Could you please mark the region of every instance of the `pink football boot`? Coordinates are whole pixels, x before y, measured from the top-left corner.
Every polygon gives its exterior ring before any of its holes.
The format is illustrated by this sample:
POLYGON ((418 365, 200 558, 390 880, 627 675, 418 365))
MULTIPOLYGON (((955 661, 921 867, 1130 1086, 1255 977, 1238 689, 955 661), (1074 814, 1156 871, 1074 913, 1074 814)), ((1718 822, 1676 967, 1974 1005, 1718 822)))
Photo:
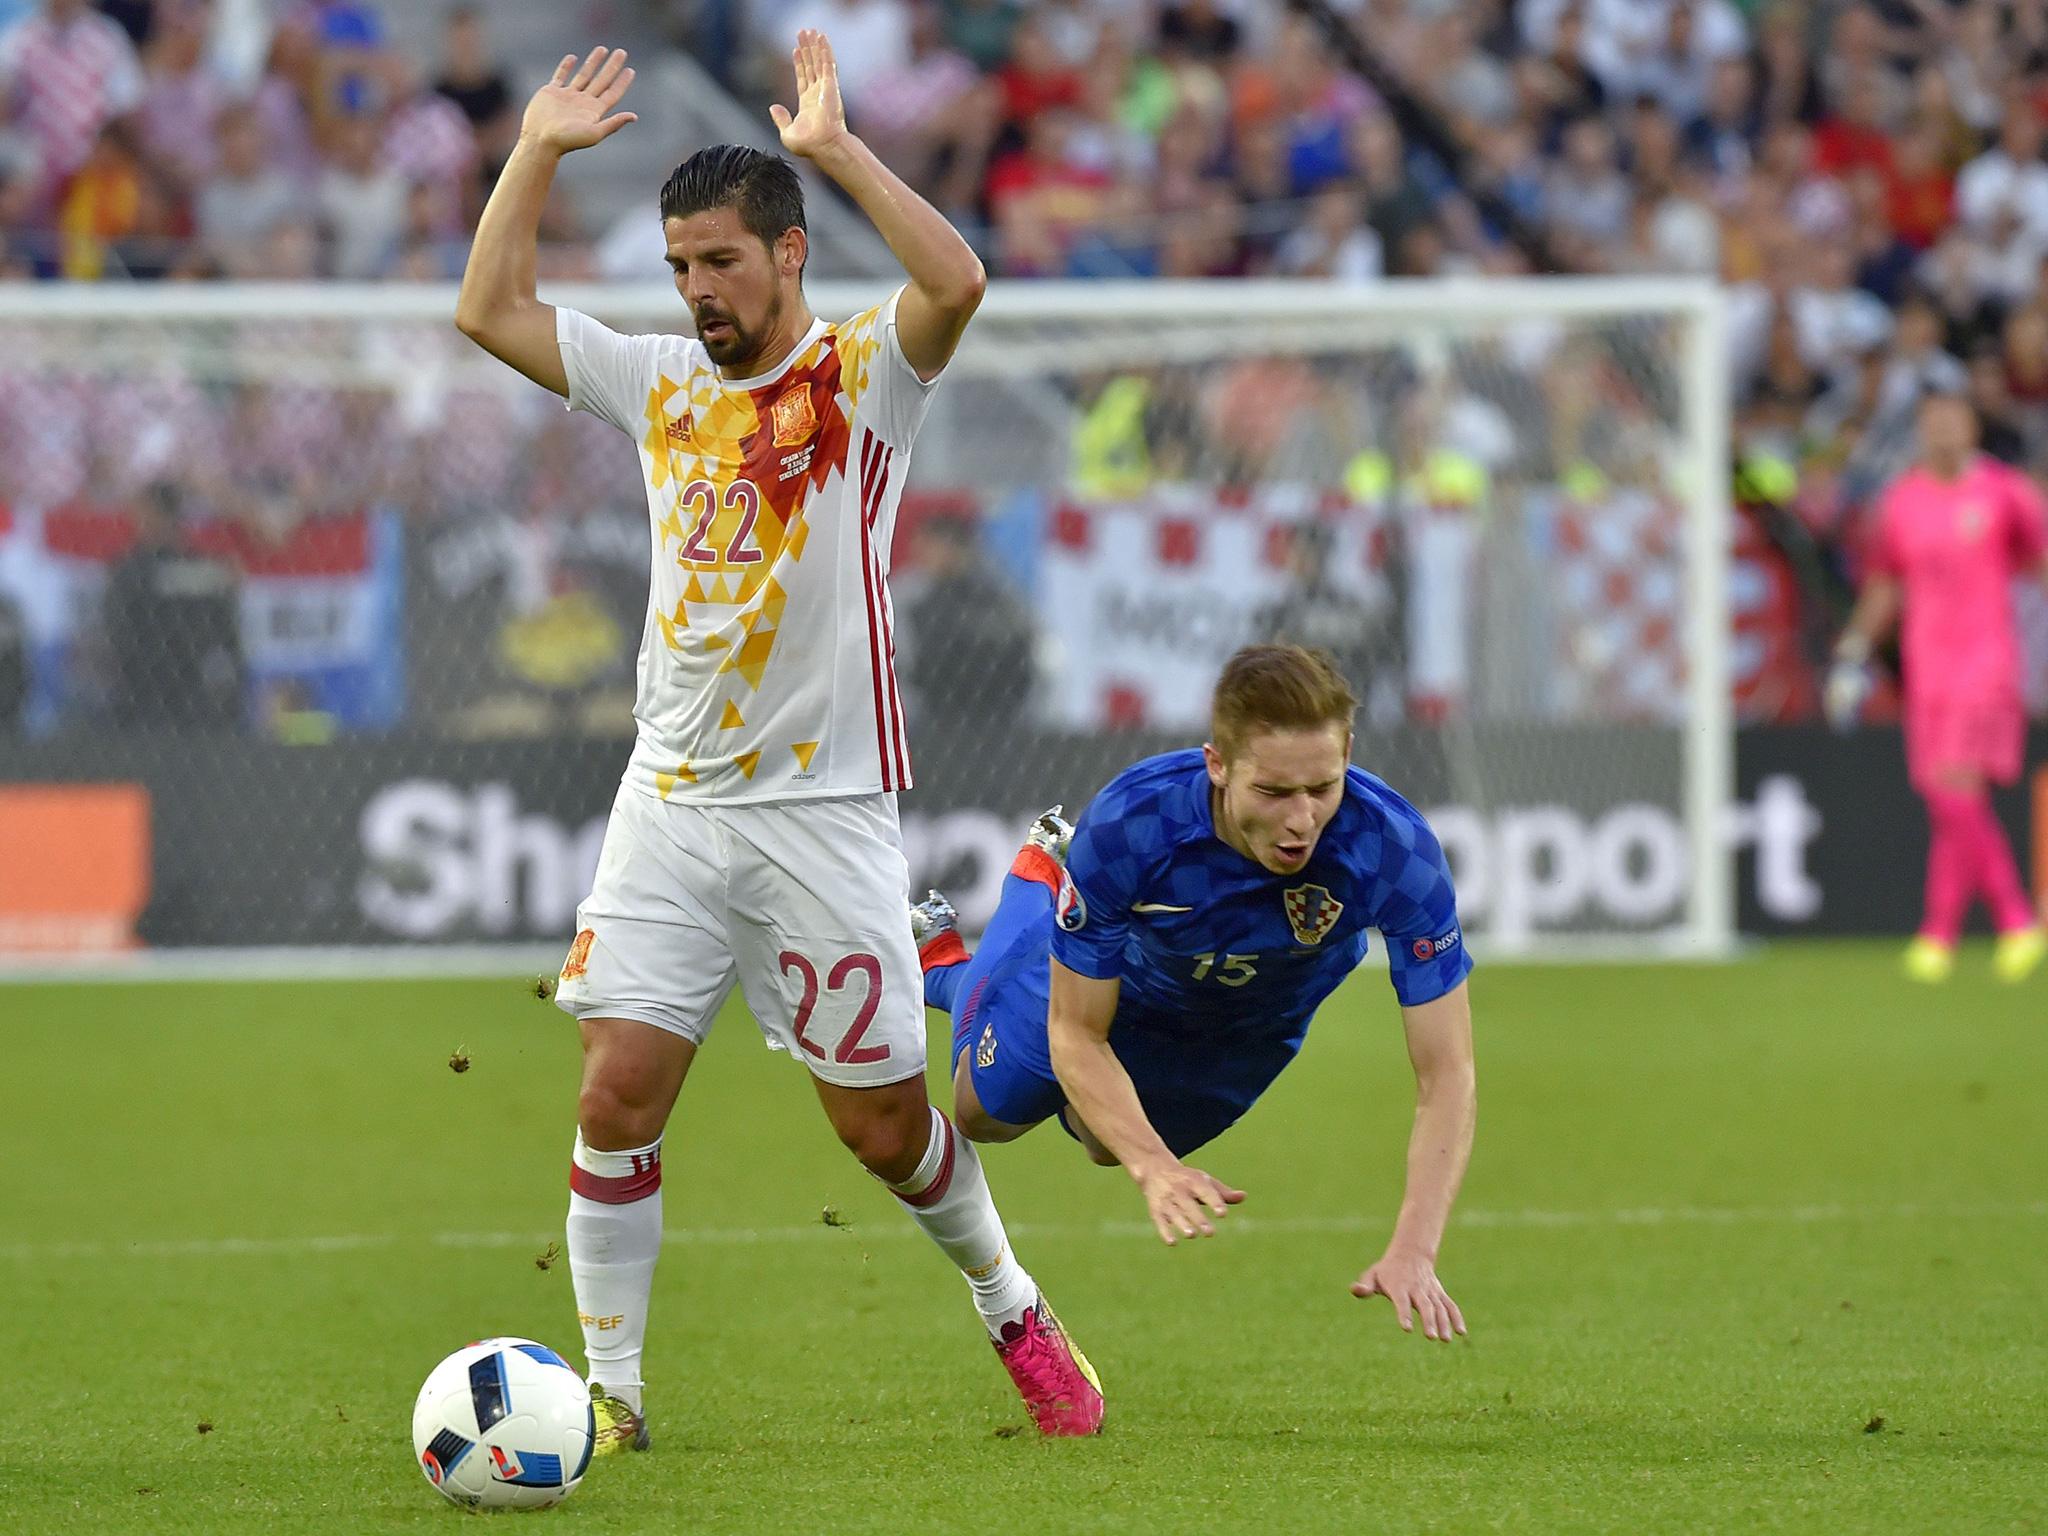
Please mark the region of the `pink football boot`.
POLYGON ((991 1341, 1030 1411, 1039 1431, 1045 1436, 1083 1436, 1099 1433, 1104 1415, 1104 1400, 1096 1373, 1083 1353, 1075 1346, 1041 1293, 1019 1322, 1003 1324, 1001 1339, 991 1341))

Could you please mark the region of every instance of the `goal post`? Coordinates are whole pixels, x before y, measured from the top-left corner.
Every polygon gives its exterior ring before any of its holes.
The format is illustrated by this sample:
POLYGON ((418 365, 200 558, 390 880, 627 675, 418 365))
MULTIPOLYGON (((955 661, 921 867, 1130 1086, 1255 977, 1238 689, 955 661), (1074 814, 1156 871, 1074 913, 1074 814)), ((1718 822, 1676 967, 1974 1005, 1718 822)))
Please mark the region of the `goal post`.
MULTIPOLYGON (((917 786, 902 802, 914 881, 947 887, 971 923, 987 916, 1023 819, 1056 799, 1074 808, 1133 757, 1203 738, 1207 689, 1223 656, 1249 639, 1300 638, 1338 653, 1362 700, 1355 756, 1430 813, 1448 849, 1477 949, 1499 955, 1723 956, 1733 949, 1727 361, 1719 290, 1690 280, 1455 280, 1350 287, 1305 283, 995 283, 918 437, 896 542, 897 627, 917 786)), ((28 690, 11 722, 0 695, 0 826, 29 791, 127 784, 147 803, 120 882, 86 883, 56 912, 16 893, 0 901, 0 956, 110 942, 157 950, 317 949, 352 968, 396 952, 565 944, 625 756, 650 546, 632 445, 487 357, 453 331, 451 286, 275 285, 0 288, 0 422, 11 448, 0 490, 0 594, 27 633, 28 690), (134 611, 152 579, 138 551, 169 529, 191 569, 160 612, 134 611)), ((656 285, 547 285, 542 296, 636 332, 682 328, 674 290, 656 285)), ((816 284, 811 307, 836 320, 886 298, 888 286, 816 284)), ((90 816, 91 796, 45 795, 33 803, 90 816)))

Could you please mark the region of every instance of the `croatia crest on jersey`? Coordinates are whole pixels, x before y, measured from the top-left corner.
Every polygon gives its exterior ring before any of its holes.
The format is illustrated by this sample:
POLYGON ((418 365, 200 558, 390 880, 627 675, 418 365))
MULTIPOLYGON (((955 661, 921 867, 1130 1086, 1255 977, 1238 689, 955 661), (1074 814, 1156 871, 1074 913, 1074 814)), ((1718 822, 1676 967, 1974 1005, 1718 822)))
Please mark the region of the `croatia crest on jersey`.
POLYGON ((1285 890, 1283 899, 1286 914, 1297 941, 1304 945, 1317 945, 1333 930, 1344 908, 1344 904, 1336 900, 1327 889, 1318 885, 1306 884, 1285 890))

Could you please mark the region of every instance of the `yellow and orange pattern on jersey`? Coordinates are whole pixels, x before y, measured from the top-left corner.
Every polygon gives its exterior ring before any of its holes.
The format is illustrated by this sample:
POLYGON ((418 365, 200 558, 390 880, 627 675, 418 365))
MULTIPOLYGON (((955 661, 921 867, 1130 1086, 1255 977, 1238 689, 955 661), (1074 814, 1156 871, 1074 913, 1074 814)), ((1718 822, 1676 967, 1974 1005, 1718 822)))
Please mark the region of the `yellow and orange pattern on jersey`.
POLYGON ((877 367, 904 372, 903 389, 922 390, 899 356, 884 358, 886 305, 838 327, 817 324, 782 367, 758 380, 724 381, 696 342, 681 337, 613 338, 624 348, 641 347, 643 410, 628 429, 637 435, 655 531, 648 623, 641 648, 636 751, 630 775, 662 797, 752 801, 899 789, 910 782, 886 581, 888 545, 907 443, 875 418, 877 367))

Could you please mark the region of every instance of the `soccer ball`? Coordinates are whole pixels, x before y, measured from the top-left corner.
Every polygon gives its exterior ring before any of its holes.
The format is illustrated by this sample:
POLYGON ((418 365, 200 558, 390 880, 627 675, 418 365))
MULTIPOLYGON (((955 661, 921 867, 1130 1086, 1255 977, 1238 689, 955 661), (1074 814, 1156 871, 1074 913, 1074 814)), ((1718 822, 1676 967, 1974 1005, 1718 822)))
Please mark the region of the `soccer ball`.
POLYGON ((548 1346, 520 1338, 495 1338, 473 1343, 449 1356, 431 1372, 417 1398, 413 1416, 414 1451, 427 1481, 452 1501, 471 1509, 531 1509, 556 1504, 575 1488, 587 1469, 594 1439, 594 1416, 589 1390, 576 1370, 548 1346))

